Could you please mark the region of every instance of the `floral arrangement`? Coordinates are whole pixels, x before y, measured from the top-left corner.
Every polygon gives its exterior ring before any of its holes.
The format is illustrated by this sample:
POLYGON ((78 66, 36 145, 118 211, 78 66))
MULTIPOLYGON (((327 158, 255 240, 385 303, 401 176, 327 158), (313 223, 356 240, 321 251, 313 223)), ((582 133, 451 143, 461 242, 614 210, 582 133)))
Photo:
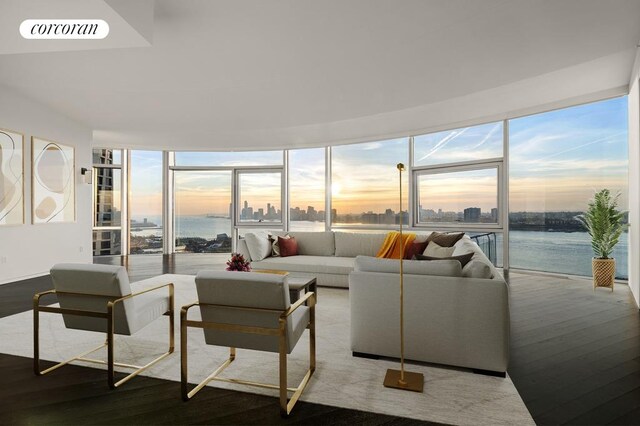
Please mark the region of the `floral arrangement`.
POLYGON ((250 262, 246 260, 242 254, 238 253, 232 253, 231 257, 226 263, 227 266, 226 271, 238 271, 247 272, 251 271, 250 262))

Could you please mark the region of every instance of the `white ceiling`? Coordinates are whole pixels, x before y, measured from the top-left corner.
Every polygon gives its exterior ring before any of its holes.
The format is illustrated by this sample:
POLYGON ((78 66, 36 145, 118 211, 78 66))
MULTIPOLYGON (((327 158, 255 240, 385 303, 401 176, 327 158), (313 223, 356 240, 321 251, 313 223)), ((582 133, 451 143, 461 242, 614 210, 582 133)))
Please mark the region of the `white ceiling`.
MULTIPOLYGON (((72 51, 52 44, 52 52, 0 54, 0 82, 96 129, 94 144, 139 147, 222 150, 315 145, 373 139, 482 119, 562 100, 615 91, 628 84, 640 34, 640 0, 321 0, 155 0, 151 46, 143 47, 86 46, 92 50, 72 51)), ((24 16, 1 4, 2 26, 19 26, 24 16)), ((93 1, 99 19, 116 19, 99 13, 107 6, 128 20, 118 1, 93 1)), ((111 27, 114 40, 136 26, 111 27)), ((21 52, 34 51, 25 39, 21 52)))

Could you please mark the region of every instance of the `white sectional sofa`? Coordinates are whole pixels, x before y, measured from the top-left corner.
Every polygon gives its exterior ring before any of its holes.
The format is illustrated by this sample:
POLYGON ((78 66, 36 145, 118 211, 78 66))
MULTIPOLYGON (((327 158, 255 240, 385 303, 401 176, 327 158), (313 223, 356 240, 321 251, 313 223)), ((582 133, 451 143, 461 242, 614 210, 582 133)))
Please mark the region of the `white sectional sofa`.
MULTIPOLYGON (((274 257, 270 256, 260 260, 256 260, 247 244, 247 239, 240 239, 237 249, 246 259, 251 260, 251 267, 255 270, 282 270, 301 275, 311 275, 317 278, 317 284, 321 286, 349 288, 349 275, 354 269, 356 256, 366 256, 375 257, 386 236, 386 233, 375 233, 325 232, 298 232, 266 231, 258 236, 266 241, 268 234, 274 237, 288 235, 296 239, 298 246, 298 256, 274 257)), ((462 269, 462 277, 484 278, 501 277, 477 245, 466 235, 455 244, 454 255, 464 254, 472 251, 476 253, 471 261, 462 269)), ((431 233, 418 234, 415 241, 425 241, 431 233)))
MULTIPOLYGON (((385 238, 386 234, 355 233, 339 232, 292 232, 272 231, 268 233, 275 236, 288 234, 297 240, 299 255, 287 257, 268 257, 258 261, 252 260, 251 267, 255 270, 283 270, 302 275, 311 275, 316 277, 318 286, 340 287, 348 288, 349 284, 348 279, 349 273, 353 271, 356 256, 360 255, 375 256, 385 238)), ((241 239, 236 250, 241 253, 248 259, 252 259, 250 252, 245 239, 241 239)), ((266 232, 261 237, 266 238, 266 232)))
MULTIPOLYGON (((453 257, 474 251, 473 259, 463 268, 458 260, 404 260, 405 308, 405 359, 463 367, 504 375, 508 366, 510 325, 508 285, 500 274, 472 240, 467 235, 454 245, 453 257)), ((351 349, 354 355, 371 356, 399 357, 399 260, 374 258, 385 238, 385 233, 371 234, 339 232, 288 232, 297 241, 299 255, 287 257, 268 257, 251 263, 254 270, 272 269, 316 277, 319 286, 348 287, 351 307, 351 349)), ((238 250, 251 260, 251 255, 245 241, 240 239, 238 250)), ((416 241, 424 241, 429 234, 417 236, 416 241)), ((279 230, 271 235, 285 235, 279 230)))

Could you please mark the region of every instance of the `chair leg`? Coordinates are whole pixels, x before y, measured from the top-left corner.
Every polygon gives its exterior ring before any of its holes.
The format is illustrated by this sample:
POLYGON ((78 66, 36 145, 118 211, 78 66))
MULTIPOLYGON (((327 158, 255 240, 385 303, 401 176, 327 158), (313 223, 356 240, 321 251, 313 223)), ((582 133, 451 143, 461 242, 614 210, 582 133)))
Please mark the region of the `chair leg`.
POLYGON ((183 401, 187 401, 189 400, 187 384, 188 384, 188 351, 187 344, 188 340, 187 338, 188 328, 186 324, 186 312, 183 308, 181 312, 180 329, 180 334, 181 372, 181 393, 183 401))
POLYGON ((115 362, 114 349, 115 351, 114 321, 112 308, 108 310, 107 327, 107 363, 108 375, 107 380, 111 389, 114 389, 130 380, 150 367, 161 361, 173 353, 174 341, 173 318, 173 303, 170 304, 169 311, 169 321, 171 321, 169 327, 169 349, 163 354, 142 366, 121 364, 115 362), (136 370, 116 382, 115 379, 115 365, 122 365, 129 368, 135 368, 136 370))
POLYGON ((105 347, 106 343, 98 346, 66 360, 58 363, 44 370, 40 370, 39 347, 39 314, 38 303, 35 301, 33 310, 34 314, 34 349, 33 366, 35 375, 39 376, 47 374, 55 370, 76 360, 82 360, 87 355, 105 347))
POLYGON ((170 300, 169 309, 169 349, 168 353, 173 353, 175 348, 175 311, 174 302, 175 304, 174 288, 175 287, 171 286, 169 291, 170 293, 169 302, 170 300))
MULTIPOLYGON (((231 347, 229 358, 212 373, 190 391, 188 391, 188 379, 187 375, 188 371, 187 359, 186 356, 182 358, 181 365, 181 388, 182 398, 185 402, 189 400, 210 382, 214 380, 228 381, 232 382, 235 380, 229 379, 221 379, 217 377, 220 374, 234 361, 236 356, 235 349, 231 347)), ((186 350, 186 346, 181 345, 186 350)))
POLYGON ((286 319, 280 321, 279 350, 279 392, 280 414, 283 417, 287 417, 289 413, 288 405, 287 382, 287 358, 286 319))
POLYGON ((33 367, 34 369, 34 373, 38 376, 42 374, 40 370, 39 361, 39 315, 38 304, 37 299, 34 300, 33 319, 34 323, 33 327, 34 345, 34 355, 33 359, 34 363, 33 367))
POLYGON ((310 370, 313 374, 316 368, 316 339, 315 318, 315 300, 310 310, 309 334, 310 342, 310 370))
POLYGON ((108 310, 107 327, 107 356, 108 378, 108 385, 111 389, 115 389, 116 385, 115 384, 114 357, 114 325, 113 310, 111 305, 108 310))

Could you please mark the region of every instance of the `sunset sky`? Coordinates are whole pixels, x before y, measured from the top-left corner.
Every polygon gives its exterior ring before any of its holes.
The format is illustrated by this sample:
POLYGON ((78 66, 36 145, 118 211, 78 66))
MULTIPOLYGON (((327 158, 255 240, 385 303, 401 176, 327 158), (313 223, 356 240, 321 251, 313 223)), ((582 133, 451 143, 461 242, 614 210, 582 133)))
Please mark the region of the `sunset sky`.
MULTIPOLYGON (((583 210, 596 189, 606 188, 622 192, 621 207, 627 208, 627 100, 623 97, 576 107, 510 120, 509 132, 510 146, 510 211, 544 211, 583 210)), ((408 163, 408 138, 352 145, 335 146, 332 151, 333 207, 340 213, 383 212, 387 208, 398 211, 398 162, 408 163)), ((415 137, 415 163, 419 166, 502 157, 502 122, 483 125, 415 137)), ((496 205, 496 179, 494 169, 469 174, 455 173, 423 176, 420 201, 425 208, 459 211, 466 207, 480 207, 487 212, 496 205)), ((197 172, 175 171, 177 213, 183 215, 208 214, 227 214, 231 196, 231 172, 197 172)), ((308 205, 324 211, 324 149, 290 150, 290 180, 291 206, 306 209, 308 205)), ((161 214, 162 157, 160 152, 132 151, 132 217, 136 219, 161 214)), ((274 165, 282 163, 282 151, 241 153, 176 153, 176 165, 274 165)), ((268 202, 280 204, 279 174, 242 175, 241 195, 254 209, 265 208, 268 202)), ((406 207, 408 176, 404 172, 405 203, 406 207)))

